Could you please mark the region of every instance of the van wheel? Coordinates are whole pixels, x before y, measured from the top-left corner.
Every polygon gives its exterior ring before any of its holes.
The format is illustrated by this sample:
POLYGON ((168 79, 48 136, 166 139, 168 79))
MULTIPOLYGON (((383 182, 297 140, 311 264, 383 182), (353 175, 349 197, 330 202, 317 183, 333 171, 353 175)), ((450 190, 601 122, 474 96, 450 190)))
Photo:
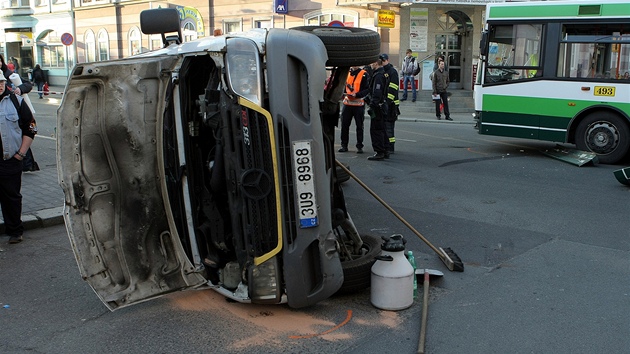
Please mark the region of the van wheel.
POLYGON ((362 235, 361 237, 363 241, 362 252, 361 254, 353 255, 356 257, 351 260, 343 260, 341 261, 344 277, 343 284, 336 294, 348 294, 360 291, 370 287, 371 279, 371 270, 372 266, 375 262, 375 257, 381 253, 381 241, 377 237, 366 235, 362 235))
POLYGON ((380 35, 376 32, 368 29, 351 27, 302 26, 291 28, 292 29, 310 33, 318 36, 325 46, 327 50, 328 56, 327 66, 345 67, 366 65, 376 61, 380 53, 380 35))
POLYGON ((618 162, 624 158, 630 149, 630 129, 627 121, 618 115, 610 112, 601 111, 592 113, 585 117, 579 124, 576 130, 575 141, 576 147, 581 150, 590 151, 598 155, 599 162, 606 164, 613 164, 618 162))
MULTIPOLYGON (((350 175, 344 170, 341 167, 337 166, 336 167, 336 180, 338 183, 342 183, 346 182, 350 179, 350 175)), ((344 163, 343 165, 348 169, 350 169, 349 165, 348 165, 344 163)))

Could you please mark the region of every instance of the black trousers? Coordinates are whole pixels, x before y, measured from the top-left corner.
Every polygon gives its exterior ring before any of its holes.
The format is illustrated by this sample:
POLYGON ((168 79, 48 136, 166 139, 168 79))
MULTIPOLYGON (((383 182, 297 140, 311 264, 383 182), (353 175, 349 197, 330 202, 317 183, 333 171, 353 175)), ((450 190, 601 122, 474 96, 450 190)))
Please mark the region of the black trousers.
POLYGON ((23 226, 21 217, 22 211, 21 179, 22 175, 22 162, 14 158, 7 160, 0 159, 0 204, 4 221, 6 234, 10 236, 19 236, 23 234, 23 226))
POLYGON ((385 121, 385 127, 387 135, 387 151, 391 152, 395 151, 395 140, 396 142, 395 135, 395 124, 396 120, 390 118, 389 120, 385 121))
POLYGON ((371 119, 370 126, 370 133, 372 144, 373 150, 377 153, 383 153, 387 152, 388 144, 388 139, 386 131, 385 122, 383 118, 382 114, 378 113, 376 118, 371 119))
POLYGON ((341 146, 345 147, 347 148, 349 141, 349 130, 353 117, 356 125, 356 146, 359 150, 363 148, 364 132, 364 124, 365 106, 358 106, 344 105, 341 116, 342 116, 341 135, 341 146))
POLYGON ((444 106, 443 109, 445 117, 450 117, 450 113, 448 103, 448 93, 445 91, 439 93, 441 100, 436 100, 434 101, 436 106, 436 117, 441 117, 440 109, 440 105, 442 102, 444 106))

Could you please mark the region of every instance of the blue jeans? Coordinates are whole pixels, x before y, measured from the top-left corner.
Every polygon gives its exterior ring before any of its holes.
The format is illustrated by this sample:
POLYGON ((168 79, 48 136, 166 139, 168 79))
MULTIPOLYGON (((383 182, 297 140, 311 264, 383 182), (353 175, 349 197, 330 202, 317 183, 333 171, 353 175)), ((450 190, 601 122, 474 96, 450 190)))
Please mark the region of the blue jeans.
POLYGON ((410 75, 404 75, 403 84, 404 90, 402 99, 406 101, 408 94, 408 82, 412 83, 411 84, 412 90, 412 98, 415 102, 417 95, 417 89, 416 91, 414 76, 410 75))
POLYGON ((44 82, 37 82, 36 85, 37 83, 38 92, 39 90, 38 94, 40 98, 43 98, 43 92, 42 92, 43 90, 44 82))

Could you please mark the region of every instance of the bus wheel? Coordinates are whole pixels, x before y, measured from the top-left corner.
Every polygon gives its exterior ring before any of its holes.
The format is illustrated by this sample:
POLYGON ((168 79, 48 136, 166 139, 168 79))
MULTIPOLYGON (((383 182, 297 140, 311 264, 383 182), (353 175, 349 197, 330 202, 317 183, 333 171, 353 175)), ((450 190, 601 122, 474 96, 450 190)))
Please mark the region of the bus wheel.
POLYGON ((588 115, 578 126, 576 131, 575 142, 578 149, 587 151, 591 151, 598 154, 599 162, 606 164, 613 164, 618 162, 625 157, 630 148, 630 129, 626 120, 613 113, 607 112, 596 112, 588 115))

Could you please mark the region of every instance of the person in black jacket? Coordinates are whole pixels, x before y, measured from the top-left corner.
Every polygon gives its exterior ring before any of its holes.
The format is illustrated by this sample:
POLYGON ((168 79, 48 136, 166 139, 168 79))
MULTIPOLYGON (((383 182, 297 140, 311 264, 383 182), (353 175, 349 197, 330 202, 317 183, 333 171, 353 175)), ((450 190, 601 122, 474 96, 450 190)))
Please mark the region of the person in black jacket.
POLYGON ((384 70, 382 60, 378 59, 372 66, 373 71, 370 86, 369 106, 368 113, 371 117, 370 128, 370 135, 373 149, 376 153, 372 156, 368 156, 368 160, 374 160, 379 161, 384 159, 387 152, 387 135, 385 129, 385 119, 387 116, 387 105, 386 100, 388 81, 384 70))
POLYGON ((44 73, 39 64, 36 64, 35 67, 32 72, 32 76, 33 82, 37 85, 37 89, 38 93, 40 99, 43 99, 43 88, 45 81, 44 77, 44 73))
POLYGON ((388 54, 383 53, 379 56, 383 63, 383 68, 388 79, 388 84, 386 100, 388 109, 388 113, 385 119, 385 128, 387 136, 385 158, 389 158, 389 155, 394 153, 395 137, 395 123, 398 118, 399 112, 399 76, 398 72, 389 61, 388 54))
POLYGON ((32 84, 26 80, 20 85, 16 87, 14 83, 11 82, 10 75, 14 73, 8 67, 2 54, 0 54, 0 69, 7 82, 7 89, 11 85, 11 90, 13 94, 20 95, 29 93, 32 89, 32 84))

